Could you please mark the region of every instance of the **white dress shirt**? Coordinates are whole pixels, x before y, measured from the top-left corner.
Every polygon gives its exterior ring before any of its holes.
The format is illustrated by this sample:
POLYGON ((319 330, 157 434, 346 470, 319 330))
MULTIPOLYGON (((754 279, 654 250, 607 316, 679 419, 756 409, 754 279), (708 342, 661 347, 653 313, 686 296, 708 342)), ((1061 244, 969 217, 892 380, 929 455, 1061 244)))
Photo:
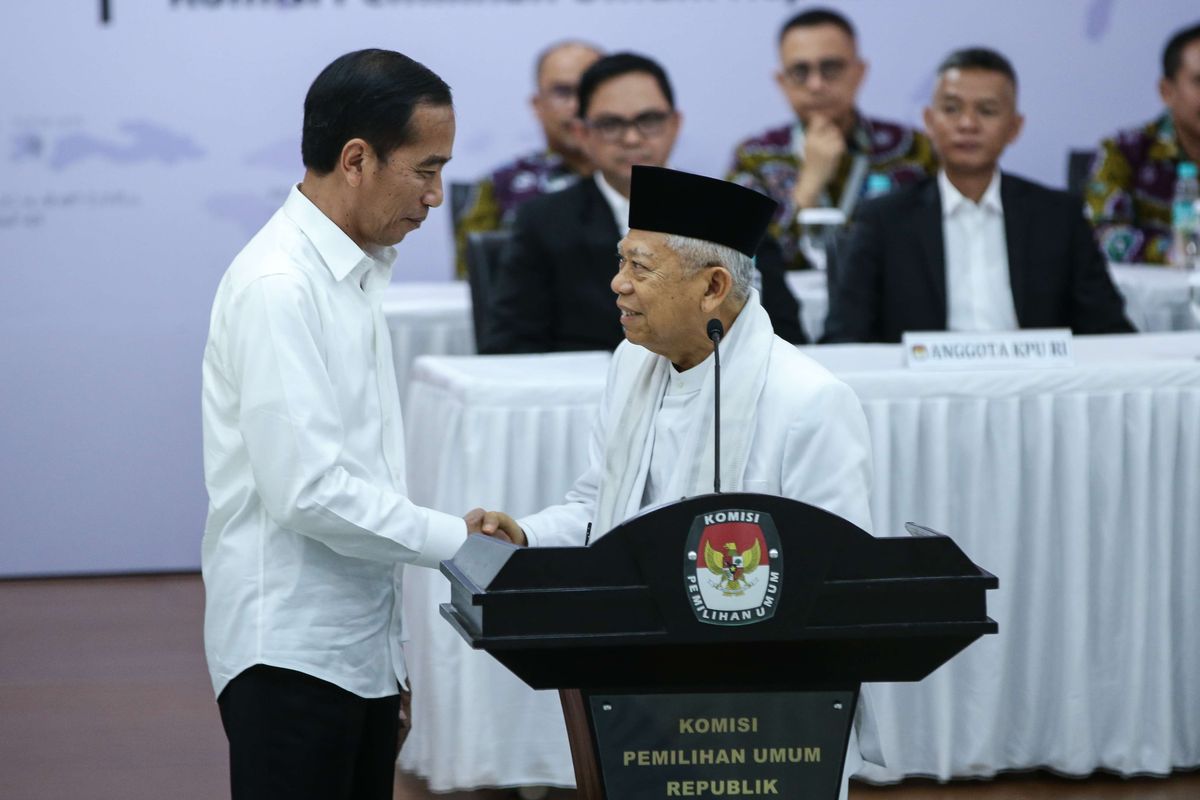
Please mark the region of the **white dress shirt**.
POLYGON ((405 674, 400 644, 399 590, 403 562, 432 567, 454 554, 467 535, 463 519, 413 505, 406 496, 403 430, 389 335, 380 305, 382 289, 389 283, 395 251, 390 247, 369 256, 295 187, 284 204, 234 260, 217 289, 203 362, 202 418, 205 476, 210 502, 201 554, 206 594, 205 647, 214 689, 218 695, 229 681, 251 665, 263 664, 305 672, 366 698, 394 695, 405 674))
POLYGON ((621 237, 623 238, 629 233, 629 215, 630 201, 608 184, 599 170, 594 173, 595 183, 611 209, 621 237))
POLYGON ((1019 327, 1012 296, 1003 210, 1000 193, 1000 173, 997 169, 978 204, 959 193, 942 170, 937 177, 941 197, 947 304, 947 329, 954 331, 989 331, 1014 330, 1019 327))

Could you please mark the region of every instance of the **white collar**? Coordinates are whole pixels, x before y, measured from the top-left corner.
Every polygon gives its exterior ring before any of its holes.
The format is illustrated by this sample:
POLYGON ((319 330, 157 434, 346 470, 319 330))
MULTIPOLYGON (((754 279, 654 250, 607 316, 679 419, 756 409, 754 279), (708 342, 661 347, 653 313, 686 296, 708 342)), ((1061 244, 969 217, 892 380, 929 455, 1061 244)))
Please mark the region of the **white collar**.
POLYGON ((335 223, 308 198, 299 189, 297 185, 292 187, 283 207, 284 214, 296 224, 313 245, 335 280, 340 281, 352 274, 361 282, 363 274, 374 265, 388 271, 396 258, 395 247, 380 248, 372 255, 362 249, 335 223))
POLYGON ((1000 170, 996 169, 978 204, 967 198, 951 183, 943 168, 938 174, 938 185, 941 196, 942 212, 943 217, 950 217, 966 204, 979 208, 1003 213, 1000 191, 1000 170))
POLYGON ((594 180, 599 190, 611 209, 617 226, 622 236, 626 235, 629 230, 629 209, 630 203, 628 199, 624 197, 605 180, 601 172, 597 170, 594 174, 594 180))

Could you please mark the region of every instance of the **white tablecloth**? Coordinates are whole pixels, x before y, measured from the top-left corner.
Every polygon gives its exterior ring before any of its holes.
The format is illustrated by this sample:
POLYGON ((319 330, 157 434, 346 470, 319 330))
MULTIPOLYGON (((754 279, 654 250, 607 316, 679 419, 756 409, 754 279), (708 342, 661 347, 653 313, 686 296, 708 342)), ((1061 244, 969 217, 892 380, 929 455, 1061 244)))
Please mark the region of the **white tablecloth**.
MULTIPOLYGON (((877 531, 896 534, 909 519, 951 534, 973 560, 1000 577, 1000 590, 990 593, 989 609, 1001 632, 978 643, 920 684, 882 684, 875 693, 889 766, 859 773, 876 781, 909 775, 972 776, 1042 766, 1073 775, 1104 768, 1124 773, 1159 773, 1200 764, 1200 362, 1200 333, 1077 339, 1077 367, 1051 370, 926 374, 903 371, 899 347, 878 345, 811 348, 807 351, 845 379, 862 398, 874 445, 875 479, 872 506, 877 531)), ((586 461, 585 438, 603 381, 607 353, 556 356, 422 359, 414 371, 408 409, 410 488, 415 500, 456 514, 478 504, 523 514, 557 501, 586 461)), ((427 777, 436 791, 485 785, 572 784, 571 763, 556 695, 530 691, 486 655, 470 651, 436 612, 449 593, 443 577, 429 570, 408 570, 405 601, 412 642, 409 658, 415 684, 413 732, 400 759, 403 767, 427 777)))
POLYGON ((448 282, 394 283, 385 289, 382 306, 391 335, 393 354, 401 397, 405 396, 409 372, 414 361, 421 355, 461 355, 474 354, 475 350, 468 283, 458 281, 448 282))

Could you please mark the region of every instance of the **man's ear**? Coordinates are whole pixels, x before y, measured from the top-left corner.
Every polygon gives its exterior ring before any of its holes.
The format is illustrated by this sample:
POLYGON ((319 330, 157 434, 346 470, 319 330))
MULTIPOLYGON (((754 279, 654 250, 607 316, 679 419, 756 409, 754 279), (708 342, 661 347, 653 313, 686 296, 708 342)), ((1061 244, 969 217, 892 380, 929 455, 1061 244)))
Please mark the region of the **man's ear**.
POLYGON ((1169 106, 1173 103, 1175 91, 1175 87, 1173 82, 1165 77, 1160 77, 1158 84, 1159 94, 1165 105, 1169 106))
POLYGON ((702 299, 702 309, 707 313, 714 311, 723 303, 733 287, 733 278, 728 269, 721 265, 713 265, 704 268, 706 282, 705 293, 702 299))
POLYGON ((1011 145, 1018 137, 1023 129, 1024 121, 1024 116, 1018 113, 1014 117, 1013 126, 1007 141, 1006 146, 1011 145))
POLYGON ((346 142, 341 152, 338 164, 338 169, 348 184, 354 187, 361 185, 365 173, 374 159, 374 152, 370 145, 360 138, 355 138, 346 142))

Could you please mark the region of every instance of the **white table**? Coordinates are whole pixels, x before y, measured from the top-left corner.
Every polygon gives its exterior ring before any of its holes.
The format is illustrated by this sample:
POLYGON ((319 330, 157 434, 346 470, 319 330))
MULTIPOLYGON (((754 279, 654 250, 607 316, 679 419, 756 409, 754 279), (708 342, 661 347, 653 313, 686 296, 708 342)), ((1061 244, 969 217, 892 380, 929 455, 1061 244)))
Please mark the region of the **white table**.
MULTIPOLYGON (((1123 773, 1160 773, 1200 763, 1200 472, 1200 333, 1076 339, 1079 366, 1059 370, 916 374, 900 369, 900 348, 883 345, 820 347, 806 350, 840 375, 862 398, 873 440, 876 480, 871 503, 877 531, 896 534, 906 520, 915 520, 952 535, 972 559, 1001 578, 988 603, 1001 634, 982 640, 921 684, 882 684, 875 690, 882 739, 892 762, 888 770, 868 766, 860 775, 882 782, 908 775, 987 776, 1001 770, 1042 766, 1073 775, 1104 768, 1123 773)), ((556 356, 422 359, 414 370, 408 409, 410 488, 415 500, 456 514, 477 503, 523 514, 557 501, 584 464, 586 435, 604 378, 605 353, 556 356)), ((429 778, 434 790, 490 785, 571 784, 570 758, 555 694, 531 692, 486 655, 469 651, 436 610, 449 597, 445 579, 429 570, 406 572, 406 614, 410 625, 415 727, 401 758, 402 766, 429 778)))
POLYGON ((391 335, 394 362, 401 396, 405 394, 410 369, 414 361, 421 355, 461 355, 474 354, 475 350, 468 283, 457 281, 449 282, 393 283, 384 290, 382 307, 391 335))

